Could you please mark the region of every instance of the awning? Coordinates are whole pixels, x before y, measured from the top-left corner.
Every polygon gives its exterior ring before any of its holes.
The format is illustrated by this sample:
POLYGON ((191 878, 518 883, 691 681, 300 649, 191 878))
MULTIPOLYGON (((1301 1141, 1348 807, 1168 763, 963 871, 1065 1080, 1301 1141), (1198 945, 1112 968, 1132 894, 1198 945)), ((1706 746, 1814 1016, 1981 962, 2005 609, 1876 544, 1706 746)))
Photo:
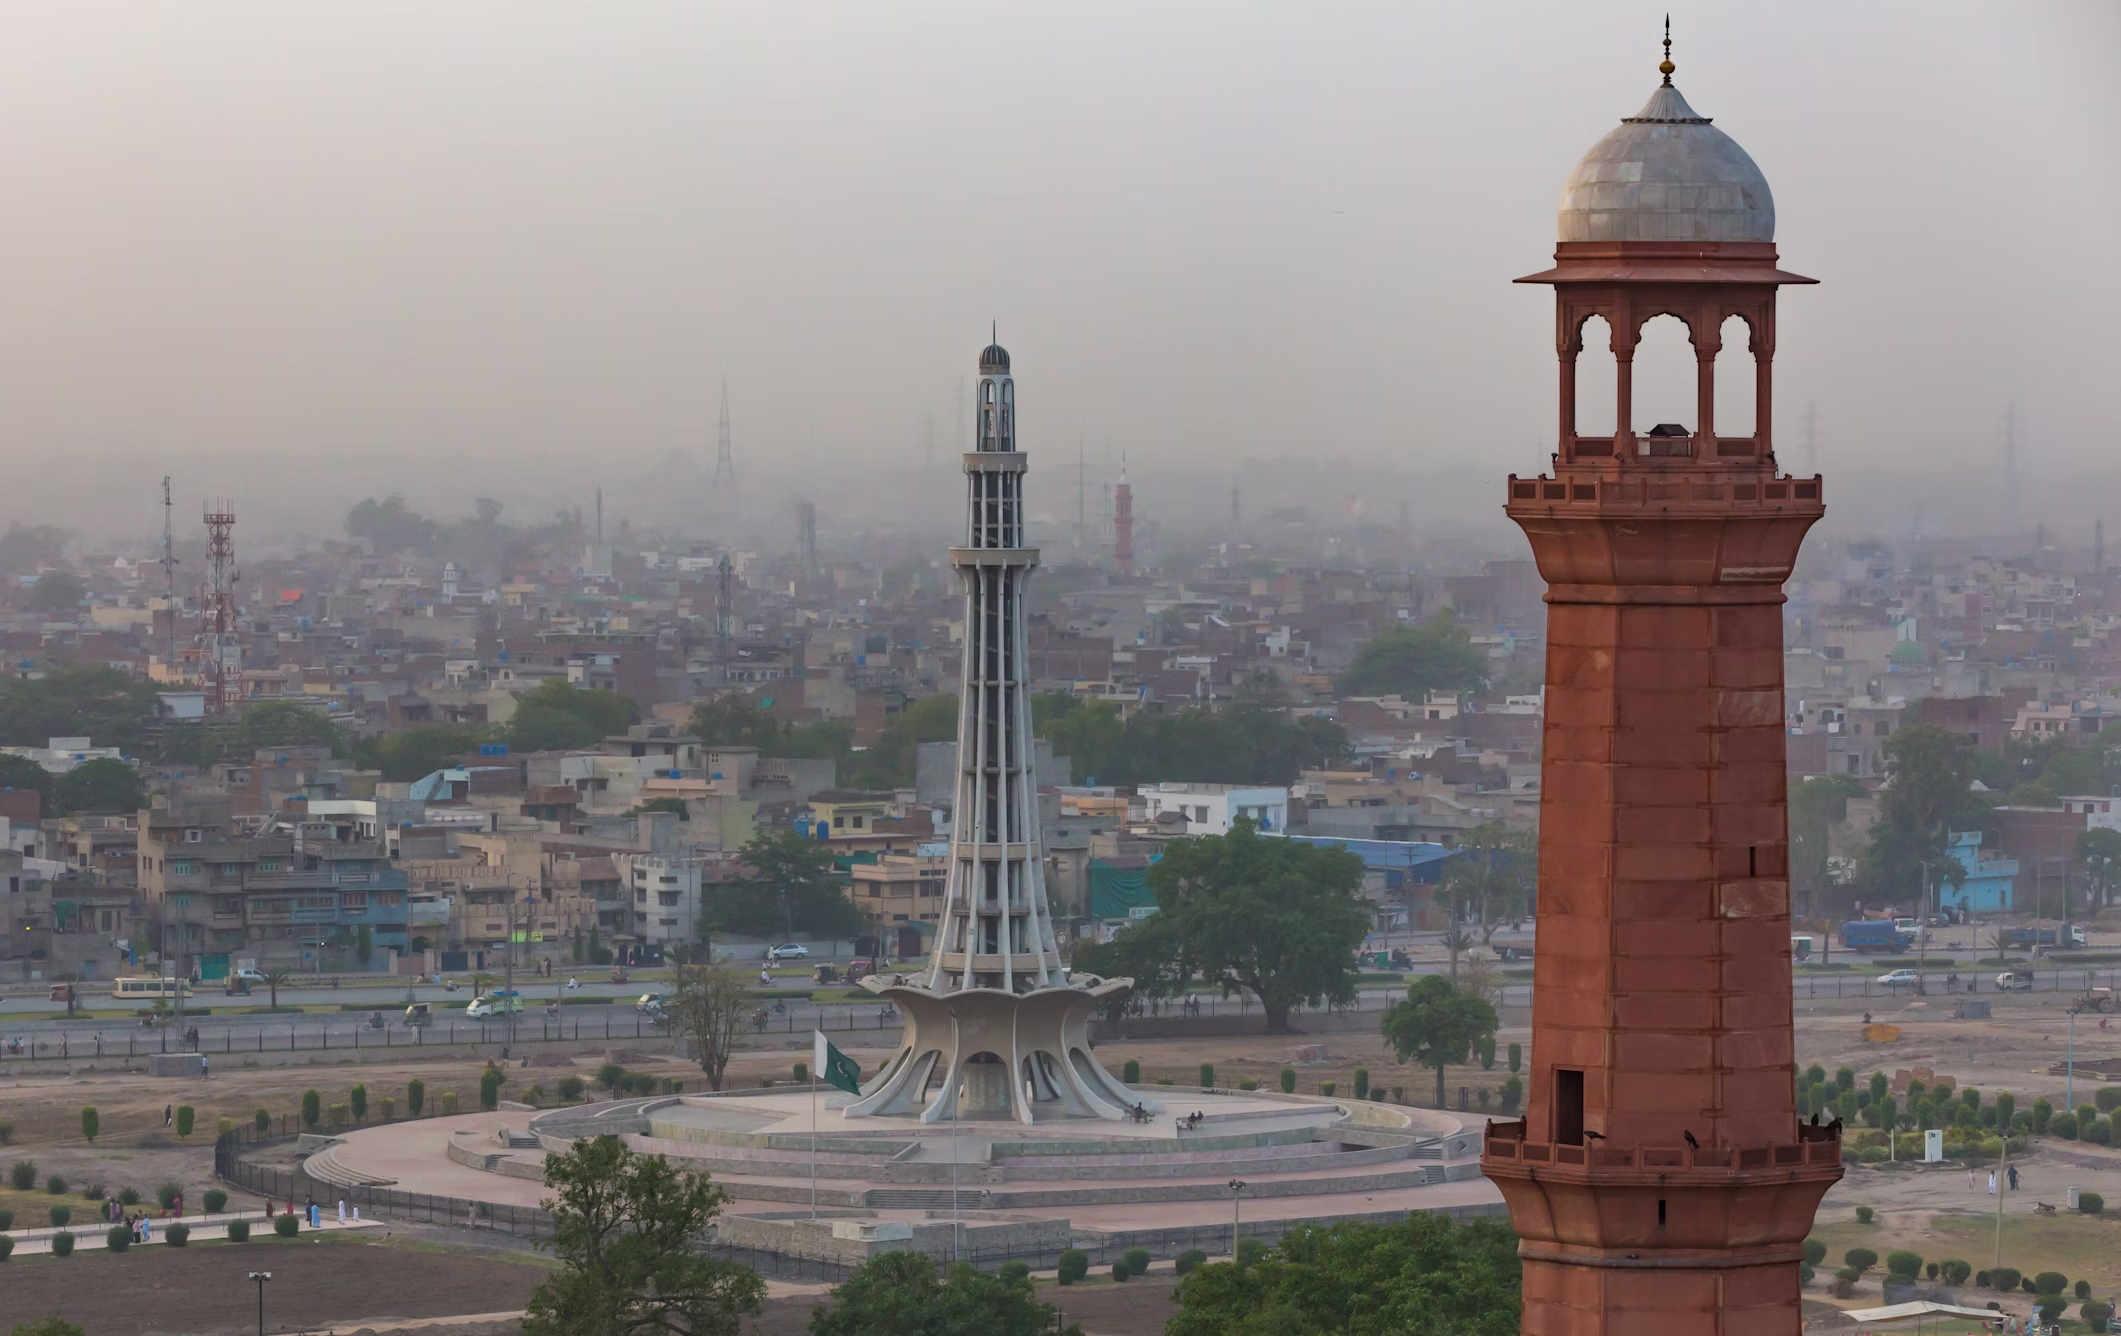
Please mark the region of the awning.
POLYGON ((1936 1315, 1968 1317, 1991 1321, 2003 1316, 2015 1316, 1987 1308, 1978 1308, 1927 1301, 1916 1301, 1873 1308, 1844 1310, 1844 1316, 1858 1323, 1892 1322, 1936 1315))

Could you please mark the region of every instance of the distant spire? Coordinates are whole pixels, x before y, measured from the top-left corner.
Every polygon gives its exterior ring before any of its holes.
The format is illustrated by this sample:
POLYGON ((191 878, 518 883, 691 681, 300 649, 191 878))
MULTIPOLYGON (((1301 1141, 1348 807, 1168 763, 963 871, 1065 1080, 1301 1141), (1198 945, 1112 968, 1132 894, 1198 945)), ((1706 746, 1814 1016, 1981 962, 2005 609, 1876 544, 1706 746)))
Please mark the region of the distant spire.
POLYGON ((1672 83, 1671 77, 1677 68, 1671 58, 1670 18, 1668 13, 1665 17, 1665 34, 1663 40, 1664 58, 1658 67, 1663 76, 1663 86, 1670 87, 1672 83))

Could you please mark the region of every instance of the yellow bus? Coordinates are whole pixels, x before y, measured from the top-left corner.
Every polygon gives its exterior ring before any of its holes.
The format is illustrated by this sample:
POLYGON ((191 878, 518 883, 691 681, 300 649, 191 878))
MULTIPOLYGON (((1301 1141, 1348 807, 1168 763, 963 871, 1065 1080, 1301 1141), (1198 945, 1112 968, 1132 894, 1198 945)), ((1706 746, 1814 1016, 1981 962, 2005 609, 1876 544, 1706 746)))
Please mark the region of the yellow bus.
POLYGON ((114 982, 114 998, 120 1001, 140 1001, 149 1002, 181 996, 188 999, 194 994, 187 980, 154 976, 119 977, 114 982))

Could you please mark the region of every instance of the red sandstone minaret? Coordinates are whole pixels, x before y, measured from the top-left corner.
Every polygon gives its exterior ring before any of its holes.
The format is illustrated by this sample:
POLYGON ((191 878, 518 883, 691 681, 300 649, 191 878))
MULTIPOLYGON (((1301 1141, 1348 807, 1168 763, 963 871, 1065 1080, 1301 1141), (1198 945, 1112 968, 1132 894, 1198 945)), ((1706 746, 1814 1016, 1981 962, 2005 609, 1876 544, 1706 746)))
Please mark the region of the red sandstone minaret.
POLYGON ((1781 612, 1784 584, 1808 528, 1823 515, 1820 480, 1778 476, 1769 428, 1775 302, 1779 285, 1812 281, 1778 269, 1771 193, 1751 159, 1672 87, 1668 37, 1663 86, 1580 162, 1564 190, 1555 268, 1519 281, 1554 285, 1560 362, 1560 446, 1552 478, 1510 478, 1506 513, 1524 529, 1550 590, 1531 1081, 1525 1121, 1491 1126, 1482 1167, 1503 1193, 1522 1245, 1524 1332, 1548 1336, 1734 1336, 1798 1331, 1800 1250, 1820 1197, 1841 1174, 1838 1135, 1800 1124, 1794 1104, 1781 612), (1630 360, 1643 323, 1667 313, 1688 325, 1699 368, 1697 419, 1691 432, 1631 430, 1630 360), (1617 362, 1617 417, 1611 438, 1577 435, 1573 387, 1585 321, 1606 320, 1617 362), (1750 437, 1716 435, 1713 373, 1724 319, 1745 320, 1755 364, 1756 426, 1750 437))

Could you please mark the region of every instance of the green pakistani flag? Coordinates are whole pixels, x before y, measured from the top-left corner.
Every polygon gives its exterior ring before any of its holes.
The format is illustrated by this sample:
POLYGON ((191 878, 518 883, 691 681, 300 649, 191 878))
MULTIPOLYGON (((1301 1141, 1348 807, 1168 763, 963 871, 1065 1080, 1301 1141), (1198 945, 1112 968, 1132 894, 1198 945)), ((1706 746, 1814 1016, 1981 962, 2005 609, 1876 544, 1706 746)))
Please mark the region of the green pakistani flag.
POLYGON ((829 1043, 822 1031, 814 1031, 814 1073, 827 1084, 851 1094, 859 1094, 860 1065, 829 1043))

